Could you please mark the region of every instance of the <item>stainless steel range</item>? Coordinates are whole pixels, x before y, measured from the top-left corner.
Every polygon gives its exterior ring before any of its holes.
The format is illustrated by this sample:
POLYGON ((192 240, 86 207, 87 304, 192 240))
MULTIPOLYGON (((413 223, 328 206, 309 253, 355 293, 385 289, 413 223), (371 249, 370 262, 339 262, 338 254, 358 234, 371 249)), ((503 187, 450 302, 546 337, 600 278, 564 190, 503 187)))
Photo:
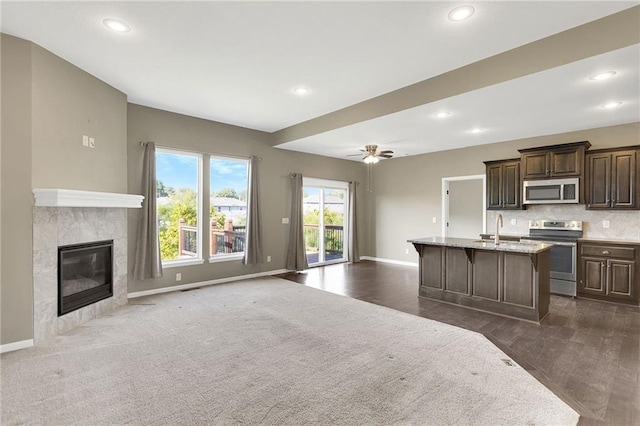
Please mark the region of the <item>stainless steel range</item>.
POLYGON ((550 279, 551 293, 571 296, 575 297, 577 288, 576 284, 577 276, 577 240, 583 236, 582 227, 582 221, 564 221, 539 219, 541 220, 529 220, 529 236, 522 237, 523 240, 532 240, 554 244, 550 251, 550 279))

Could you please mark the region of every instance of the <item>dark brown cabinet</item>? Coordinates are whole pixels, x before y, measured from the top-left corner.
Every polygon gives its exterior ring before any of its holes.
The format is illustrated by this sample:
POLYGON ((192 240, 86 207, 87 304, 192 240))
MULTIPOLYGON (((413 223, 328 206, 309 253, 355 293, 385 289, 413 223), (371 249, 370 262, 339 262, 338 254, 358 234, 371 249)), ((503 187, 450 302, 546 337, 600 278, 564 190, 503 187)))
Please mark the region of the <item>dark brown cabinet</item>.
POLYGON ((486 178, 487 208, 489 210, 516 209, 522 209, 520 169, 520 160, 516 159, 492 161, 485 161, 487 180, 486 178))
POLYGON ((519 150, 521 157, 522 179, 542 179, 572 177, 582 177, 584 174, 584 167, 585 151, 592 145, 588 141, 519 150))
POLYGON ((578 282, 578 296, 596 298, 609 301, 638 304, 639 278, 636 268, 640 265, 640 245, 608 242, 582 241, 578 244, 579 259, 578 282))
POLYGON ((613 149, 592 151, 586 154, 587 169, 586 178, 586 209, 640 209, 640 172, 638 158, 640 151, 639 147, 628 147, 621 149, 613 149))
POLYGON ((549 313, 549 275, 550 249, 535 253, 526 253, 466 247, 443 246, 439 243, 431 243, 426 240, 411 240, 419 255, 419 296, 518 318, 539 322, 549 313))

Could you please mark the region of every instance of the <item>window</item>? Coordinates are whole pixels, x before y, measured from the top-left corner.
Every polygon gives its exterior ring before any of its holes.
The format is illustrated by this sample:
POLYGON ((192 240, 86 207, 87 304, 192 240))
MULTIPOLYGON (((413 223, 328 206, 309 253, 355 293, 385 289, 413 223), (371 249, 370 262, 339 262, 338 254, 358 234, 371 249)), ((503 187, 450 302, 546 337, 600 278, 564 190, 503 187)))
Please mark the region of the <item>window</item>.
POLYGON ((182 262, 201 258, 201 240, 198 230, 198 226, 201 222, 199 193, 201 169, 201 155, 158 149, 156 153, 157 201, 157 208, 161 255, 163 262, 180 261, 182 262))
POLYGON ((210 161, 210 254, 212 259, 237 258, 239 253, 243 253, 246 237, 249 164, 247 160, 223 158, 211 156, 210 161))
POLYGON ((156 154, 157 203, 158 223, 162 263, 165 267, 201 264, 208 252, 211 261, 227 260, 241 258, 244 251, 247 214, 247 204, 249 161, 244 159, 237 159, 157 148, 156 154), (203 211, 205 195, 202 189, 203 183, 209 181, 209 211, 203 211), (208 240, 208 247, 202 243, 208 240))

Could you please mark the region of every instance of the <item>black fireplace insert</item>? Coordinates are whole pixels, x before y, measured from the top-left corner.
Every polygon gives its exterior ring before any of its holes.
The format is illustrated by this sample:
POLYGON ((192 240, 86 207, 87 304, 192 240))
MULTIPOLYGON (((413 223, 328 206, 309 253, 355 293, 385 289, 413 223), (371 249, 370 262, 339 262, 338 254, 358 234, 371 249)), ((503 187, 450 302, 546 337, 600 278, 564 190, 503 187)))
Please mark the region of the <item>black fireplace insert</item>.
POLYGON ((58 317, 62 315, 112 296, 113 292, 113 240, 62 246, 58 247, 58 317))

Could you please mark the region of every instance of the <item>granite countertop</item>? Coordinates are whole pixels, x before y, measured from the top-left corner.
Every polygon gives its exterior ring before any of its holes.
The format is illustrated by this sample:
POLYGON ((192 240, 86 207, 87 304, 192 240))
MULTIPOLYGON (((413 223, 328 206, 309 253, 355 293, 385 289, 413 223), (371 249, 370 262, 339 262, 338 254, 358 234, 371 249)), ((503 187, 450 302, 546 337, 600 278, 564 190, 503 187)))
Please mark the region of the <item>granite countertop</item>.
POLYGON ((418 244, 465 248, 500 251, 513 252, 532 254, 539 253, 552 247, 552 244, 541 243, 532 241, 515 242, 511 241, 501 241, 496 246, 492 240, 485 241, 461 238, 428 237, 408 240, 408 242, 418 244))

